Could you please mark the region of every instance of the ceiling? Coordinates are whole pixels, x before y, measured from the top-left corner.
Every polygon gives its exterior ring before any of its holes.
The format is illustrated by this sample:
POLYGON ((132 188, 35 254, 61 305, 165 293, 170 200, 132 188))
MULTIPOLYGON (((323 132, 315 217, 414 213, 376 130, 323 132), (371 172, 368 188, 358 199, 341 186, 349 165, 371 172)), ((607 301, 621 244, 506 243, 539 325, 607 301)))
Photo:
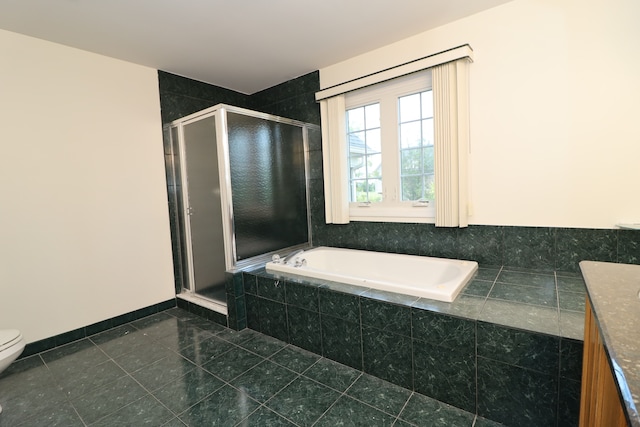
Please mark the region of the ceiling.
POLYGON ((0 28, 143 65, 250 94, 296 77, 509 1, 503 0, 231 0, 0 0, 0 28))

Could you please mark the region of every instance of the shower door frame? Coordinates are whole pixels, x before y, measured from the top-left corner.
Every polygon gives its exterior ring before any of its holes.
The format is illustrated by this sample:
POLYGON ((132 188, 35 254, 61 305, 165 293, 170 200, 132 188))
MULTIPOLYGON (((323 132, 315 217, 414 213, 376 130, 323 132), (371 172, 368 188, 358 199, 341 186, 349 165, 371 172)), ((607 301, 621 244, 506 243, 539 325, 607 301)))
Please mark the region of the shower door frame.
MULTIPOLYGON (((309 151, 308 132, 309 128, 320 128, 315 125, 291 119, 224 104, 219 104, 176 120, 169 124, 169 135, 172 135, 171 128, 177 128, 178 159, 172 158, 179 163, 179 173, 175 172, 175 164, 172 168, 172 173, 175 180, 181 183, 181 195, 177 213, 183 218, 175 223, 184 239, 177 239, 184 243, 183 247, 184 255, 179 255, 184 262, 178 269, 183 278, 182 283, 182 291, 186 291, 193 296, 201 297, 195 291, 195 277, 193 259, 190 217, 189 194, 187 174, 188 167, 185 149, 184 126, 213 116, 215 122, 216 146, 220 187, 220 196, 225 256, 225 264, 227 272, 237 271, 270 260, 273 254, 312 247, 312 232, 309 187, 309 151), (307 242, 238 261, 237 257, 234 221, 227 119, 228 112, 295 126, 301 128, 303 146, 307 225, 307 242)), ((175 144, 172 140, 171 148, 172 152, 175 144)))

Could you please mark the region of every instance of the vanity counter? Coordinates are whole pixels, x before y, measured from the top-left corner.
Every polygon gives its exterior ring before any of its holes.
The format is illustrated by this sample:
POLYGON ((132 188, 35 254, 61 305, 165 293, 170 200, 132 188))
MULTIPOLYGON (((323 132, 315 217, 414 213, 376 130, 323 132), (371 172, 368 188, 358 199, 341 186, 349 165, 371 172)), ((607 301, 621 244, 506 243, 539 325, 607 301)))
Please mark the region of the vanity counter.
POLYGON ((637 409, 640 405, 640 265, 632 265, 601 262, 583 261, 580 266, 586 285, 593 312, 601 334, 602 341, 610 360, 618 390, 622 398, 622 405, 632 426, 640 427, 640 416, 637 409))

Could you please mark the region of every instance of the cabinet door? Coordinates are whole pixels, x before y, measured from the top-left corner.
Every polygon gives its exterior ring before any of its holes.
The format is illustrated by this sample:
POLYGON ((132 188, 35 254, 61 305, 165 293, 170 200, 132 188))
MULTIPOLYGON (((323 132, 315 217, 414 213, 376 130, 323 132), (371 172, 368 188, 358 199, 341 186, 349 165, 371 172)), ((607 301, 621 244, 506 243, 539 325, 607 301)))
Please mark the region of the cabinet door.
POLYGON ((580 418, 580 427, 598 427, 602 426, 615 427, 624 427, 628 425, 608 358, 599 331, 589 298, 587 296, 586 308, 582 382, 580 418))

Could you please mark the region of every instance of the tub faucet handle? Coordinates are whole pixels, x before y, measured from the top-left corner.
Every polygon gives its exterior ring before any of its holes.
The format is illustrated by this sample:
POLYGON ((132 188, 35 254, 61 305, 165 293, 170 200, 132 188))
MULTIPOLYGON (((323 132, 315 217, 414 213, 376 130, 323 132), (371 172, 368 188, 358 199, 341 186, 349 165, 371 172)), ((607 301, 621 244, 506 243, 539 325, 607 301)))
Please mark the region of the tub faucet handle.
POLYGON ((275 264, 279 264, 283 262, 278 254, 274 254, 272 257, 272 262, 275 264))

